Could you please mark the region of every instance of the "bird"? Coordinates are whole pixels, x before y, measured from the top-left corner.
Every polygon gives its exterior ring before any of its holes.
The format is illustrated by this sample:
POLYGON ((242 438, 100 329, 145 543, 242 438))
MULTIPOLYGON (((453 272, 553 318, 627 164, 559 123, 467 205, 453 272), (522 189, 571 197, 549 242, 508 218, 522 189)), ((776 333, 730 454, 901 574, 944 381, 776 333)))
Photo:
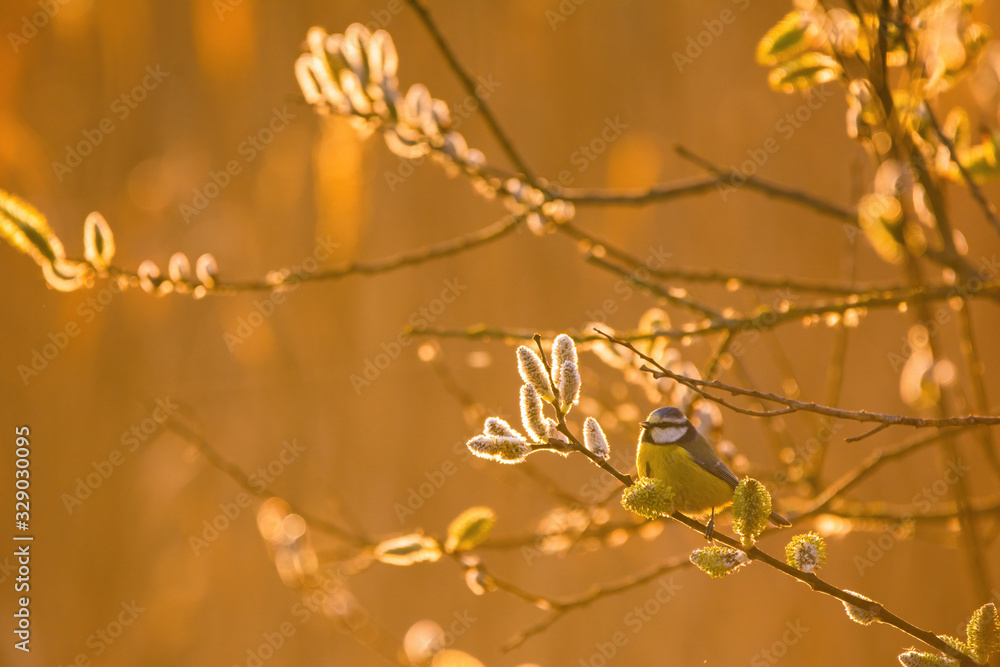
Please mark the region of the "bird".
MULTIPOLYGON (((701 516, 711 512, 711 517, 706 527, 706 538, 712 539, 715 511, 723 509, 733 501, 733 493, 740 481, 719 457, 713 447, 678 407, 668 406, 656 409, 642 422, 637 453, 637 467, 639 476, 661 480, 673 489, 675 509, 684 515, 701 516)), ((768 521, 779 527, 786 527, 792 524, 786 519, 772 510, 768 521)))

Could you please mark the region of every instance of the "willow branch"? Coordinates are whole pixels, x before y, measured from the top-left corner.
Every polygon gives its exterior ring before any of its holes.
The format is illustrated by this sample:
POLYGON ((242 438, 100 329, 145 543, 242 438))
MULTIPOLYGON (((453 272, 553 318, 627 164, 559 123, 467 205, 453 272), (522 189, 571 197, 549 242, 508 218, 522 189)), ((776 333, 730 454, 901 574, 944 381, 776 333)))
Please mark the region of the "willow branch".
MULTIPOLYGON (((890 625, 934 648, 960 661, 960 664, 974 666, 974 662, 962 653, 954 649, 935 634, 917 627, 891 612, 879 603, 864 599, 830 584, 813 573, 804 572, 762 551, 755 546, 744 547, 740 541, 717 532, 713 535, 715 540, 729 547, 743 552, 752 560, 762 562, 807 585, 814 591, 836 598, 842 602, 865 610, 880 622, 890 625)), ((706 527, 699 522, 675 511, 671 518, 703 534, 706 527)))
POLYGON ((530 597, 538 607, 548 608, 549 613, 544 619, 520 632, 505 643, 502 648, 504 652, 508 652, 522 645, 525 641, 547 629, 568 613, 585 607, 604 598, 623 593, 649 582, 658 577, 670 572, 690 567, 692 564, 687 557, 676 557, 668 560, 644 572, 628 576, 619 581, 595 586, 588 592, 562 600, 529 594, 491 576, 498 587, 521 598, 530 597))
POLYGON ((971 194, 983 212, 988 222, 1000 233, 1000 221, 995 206, 986 198, 981 189, 967 169, 960 161, 955 145, 947 135, 942 130, 930 105, 925 100, 924 105, 927 116, 938 138, 948 149, 951 160, 957 167, 971 194))
MULTIPOLYGON (((808 505, 795 515, 797 520, 813 517, 824 512, 834 500, 867 478, 888 462, 907 456, 929 445, 940 442, 946 437, 973 427, 957 427, 929 434, 920 434, 912 436, 894 447, 874 450, 867 459, 850 471, 844 474, 840 478, 814 497, 808 505)), ((879 426, 888 426, 886 423, 879 426)))
POLYGON ((636 269, 645 269, 650 275, 662 280, 677 280, 695 283, 704 283, 725 285, 730 291, 746 287, 849 296, 867 292, 891 292, 906 289, 899 286, 858 285, 761 276, 709 269, 692 269, 676 267, 666 268, 655 268, 609 243, 585 232, 571 222, 567 222, 556 226, 557 231, 589 245, 588 250, 596 253, 596 247, 600 246, 605 255, 636 269))
MULTIPOLYGON (((565 420, 565 415, 562 410, 556 409, 558 425, 558 430, 569 439, 570 444, 574 450, 586 456, 596 465, 613 476, 625 486, 629 486, 633 483, 631 477, 627 474, 622 473, 613 467, 609 462, 593 453, 580 442, 569 429, 565 420)), ((532 338, 538 348, 542 362, 549 380, 550 387, 554 397, 553 405, 558 407, 559 399, 559 390, 551 380, 552 376, 550 365, 542 345, 542 338, 536 333, 532 338)))
POLYGON ((568 188, 552 190, 553 196, 572 202, 578 206, 597 205, 616 205, 641 206, 668 201, 733 186, 733 178, 746 179, 741 187, 764 194, 769 197, 790 201, 853 226, 857 225, 856 214, 850 209, 821 199, 806 192, 783 186, 755 177, 747 177, 738 172, 717 171, 714 175, 675 183, 656 185, 645 188, 612 190, 568 188))
MULTIPOLYGON (((963 301, 962 307, 959 312, 960 348, 964 359, 972 390, 973 406, 977 412, 983 412, 987 410, 989 404, 985 381, 985 366, 982 361, 976 341, 970 305, 963 301)), ((985 429, 979 434, 982 451, 997 478, 1000 479, 1000 461, 995 450, 993 432, 985 429)))
POLYGON ((673 289, 665 289, 639 277, 635 271, 620 267, 590 252, 586 257, 587 262, 623 277, 629 282, 645 291, 652 296, 675 306, 715 320, 723 319, 722 314, 686 295, 683 290, 673 289))
MULTIPOLYGON (((942 242, 945 248, 941 249, 928 247, 925 251, 925 256, 939 265, 950 268, 964 280, 975 277, 975 272, 963 256, 957 253, 950 232, 944 233, 948 225, 946 216, 943 212, 941 219, 936 221, 942 230, 942 242)), ((857 214, 854 210, 844 210, 834 205, 828 206, 821 205, 810 195, 795 193, 785 193, 785 198, 797 201, 818 211, 840 219, 849 226, 858 227, 857 214)), ((681 157, 690 161, 716 176, 725 175, 747 179, 743 186, 759 187, 760 181, 752 177, 747 177, 739 173, 725 172, 707 160, 682 147, 678 147, 677 152, 681 157)), ((890 97, 887 108, 890 119, 895 120, 889 124, 894 127, 898 127, 890 97)), ((910 159, 915 163, 922 164, 922 157, 916 149, 910 159)), ((927 172, 918 170, 918 175, 922 178, 927 172)), ((932 188, 922 181, 929 193, 932 188)), ((909 161, 904 157, 900 157, 901 162, 909 161)), ((891 137, 897 135, 890 130, 891 137)))
POLYGON ((745 287, 789 291, 794 291, 845 296, 877 292, 900 292, 908 289, 898 285, 879 286, 875 285, 853 285, 819 281, 813 281, 790 278, 772 277, 721 271, 713 269, 691 269, 676 267, 667 269, 647 269, 651 276, 664 280, 677 280, 695 283, 719 284, 734 290, 745 287))
MULTIPOLYGON (((918 628, 887 609, 880 603, 864 599, 854 594, 830 584, 813 573, 804 572, 773 557, 754 546, 746 547, 742 543, 724 534, 716 533, 715 539, 725 545, 744 553, 752 560, 762 562, 810 586, 812 590, 831 596, 845 603, 865 610, 882 623, 889 624, 932 647, 956 659, 963 665, 975 665, 968 657, 954 649, 935 634, 918 628)), ((681 381, 699 392, 699 385, 734 390, 745 395, 755 395, 761 399, 773 401, 777 399, 795 404, 802 403, 770 394, 741 389, 713 381, 699 381, 694 385, 690 384, 692 380, 662 370, 664 375, 681 381)), ((546 598, 532 594, 510 584, 497 582, 498 587, 544 609, 549 609, 552 602, 546 598)), ((705 535, 706 526, 687 516, 675 512, 669 517, 705 535)), ((860 413, 850 413, 858 421, 879 421, 890 417, 890 423, 911 418, 860 413)), ((632 486, 632 479, 609 466, 601 466, 605 470, 626 487, 632 486)), ((656 365, 655 361, 639 352, 630 344, 598 331, 611 342, 623 345, 647 361, 656 365)), ((540 336, 536 334, 533 338, 542 355, 542 361, 551 378, 550 368, 546 359, 540 336)), ((565 426, 565 419, 560 417, 560 430, 572 439, 573 445, 588 453, 575 439, 565 426)), ((801 404, 821 409, 832 416, 848 412, 811 404, 801 404)), ((514 646, 524 641, 515 638, 514 646)), ((544 620, 540 625, 542 629, 548 626, 544 620)), ((794 405, 789 405, 787 409, 800 409, 794 405)), ((946 433, 941 437, 951 437, 954 433, 946 433)), ((558 405, 558 395, 554 401, 558 405)), ((943 420, 925 420, 939 422, 943 420)))
MULTIPOLYGON (((880 292, 856 295, 841 299, 811 302, 796 306, 769 307, 759 308, 753 316, 708 318, 706 321, 677 328, 630 336, 629 340, 655 339, 665 337, 675 339, 704 336, 726 331, 740 332, 753 331, 766 331, 781 325, 810 318, 837 315, 864 309, 878 309, 897 308, 902 304, 944 301, 958 294, 958 290, 955 286, 943 285, 932 287, 913 287, 894 292, 880 292)), ((988 281, 977 294, 990 295, 1000 295, 1000 281, 988 281)))
POLYGON ((478 102, 479 111, 491 132, 505 153, 518 170, 533 184, 537 179, 527 163, 521 156, 506 133, 501 127, 486 99, 478 93, 476 83, 458 59, 441 32, 428 11, 419 0, 407 0, 408 4, 412 7, 451 69, 457 77, 469 95, 475 97, 478 102))
POLYGON ((911 426, 920 428, 977 425, 1000 425, 1000 416, 970 415, 962 417, 924 418, 846 410, 793 399, 776 394, 746 389, 717 381, 709 381, 686 377, 663 368, 658 362, 640 351, 630 342, 596 330, 610 342, 626 348, 654 367, 644 366, 640 369, 650 373, 655 377, 668 377, 690 388, 705 398, 742 414, 767 417, 789 414, 798 411, 812 412, 836 418, 860 422, 911 426), (707 392, 706 388, 724 391, 736 396, 744 396, 786 406, 777 410, 752 410, 738 407, 707 392))
MULTIPOLYGON (((352 262, 343 266, 309 273, 289 273, 279 281, 260 280, 225 282, 220 280, 207 294, 228 295, 245 292, 269 291, 302 283, 338 280, 354 275, 370 275, 387 273, 403 268, 455 255, 503 238, 517 228, 522 218, 511 215, 484 228, 446 241, 426 246, 381 259, 367 262, 352 262)), ((109 273, 114 276, 123 276, 137 280, 137 274, 119 269, 110 268, 109 273)), ((198 283, 186 283, 189 288, 196 288, 198 283)))
MULTIPOLYGON (((783 309, 775 308, 762 308, 754 316, 714 319, 710 318, 699 324, 690 324, 684 327, 623 335, 618 339, 629 341, 655 340, 662 338, 678 339, 698 337, 723 332, 767 331, 780 325, 809 318, 843 314, 853 310, 898 308, 902 304, 917 302, 938 302, 947 300, 959 294, 957 287, 946 285, 939 285, 930 287, 903 288, 897 291, 863 294, 841 299, 812 302, 783 309)), ((528 330, 506 329, 484 325, 477 325, 463 329, 447 329, 427 328, 410 333, 442 338, 463 338, 469 340, 486 340, 493 339, 509 341, 531 340, 534 334, 528 330)), ((995 280, 983 283, 983 288, 975 293, 979 296, 1000 296, 1000 281, 995 280)), ((601 336, 577 334, 572 336, 575 342, 582 343, 600 340, 601 336)), ((554 338, 555 332, 547 332, 543 337, 549 339, 554 338)))

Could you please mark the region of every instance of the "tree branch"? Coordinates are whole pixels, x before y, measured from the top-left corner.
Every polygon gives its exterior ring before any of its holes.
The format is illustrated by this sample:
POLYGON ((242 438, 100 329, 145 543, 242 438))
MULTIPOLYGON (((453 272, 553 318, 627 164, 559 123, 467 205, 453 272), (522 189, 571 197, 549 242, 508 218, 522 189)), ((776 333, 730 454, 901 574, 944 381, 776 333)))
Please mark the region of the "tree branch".
POLYGON ((476 83, 458 59, 447 42, 428 11, 419 0, 407 0, 430 35, 435 44, 469 95, 475 97, 478 102, 480 113, 495 138, 505 153, 517 169, 525 176, 529 183, 534 184, 537 179, 508 136, 501 127, 486 99, 478 93, 476 83))
POLYGON ((685 377, 663 368, 655 360, 641 352, 630 342, 594 329, 612 343, 625 347, 644 360, 653 365, 653 369, 645 365, 640 369, 650 373, 655 377, 668 377, 692 389, 705 398, 742 414, 767 417, 788 414, 798 411, 812 412, 841 419, 870 423, 913 426, 919 428, 974 425, 1000 425, 1000 416, 969 415, 964 417, 924 418, 846 410, 788 398, 776 394, 746 389, 717 381, 708 381, 685 377), (723 390, 735 396, 745 396, 786 406, 782 409, 766 411, 744 409, 708 393, 705 388, 723 390))

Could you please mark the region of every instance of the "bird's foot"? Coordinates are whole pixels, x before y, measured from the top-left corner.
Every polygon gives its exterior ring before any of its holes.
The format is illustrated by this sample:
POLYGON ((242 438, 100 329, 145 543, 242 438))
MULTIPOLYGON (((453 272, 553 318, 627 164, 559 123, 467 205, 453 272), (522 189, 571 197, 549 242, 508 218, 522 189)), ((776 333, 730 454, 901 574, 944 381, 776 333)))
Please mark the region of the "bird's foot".
POLYGON ((713 509, 712 515, 710 519, 706 525, 705 536, 708 541, 711 542, 713 541, 714 533, 714 526, 715 522, 714 513, 713 509))

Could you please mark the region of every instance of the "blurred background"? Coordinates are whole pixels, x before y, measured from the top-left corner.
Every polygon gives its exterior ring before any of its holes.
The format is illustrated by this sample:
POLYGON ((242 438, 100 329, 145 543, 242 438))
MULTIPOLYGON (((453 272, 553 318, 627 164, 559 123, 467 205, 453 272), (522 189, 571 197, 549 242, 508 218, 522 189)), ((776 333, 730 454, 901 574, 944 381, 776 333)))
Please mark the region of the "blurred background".
MULTIPOLYGON (((10 665, 181 665, 391 665, 367 640, 396 652, 415 623, 431 620, 449 633, 448 644, 490 665, 717 664, 893 664, 910 639, 888 626, 861 627, 848 621, 840 604, 759 565, 718 582, 691 568, 672 572, 670 601, 654 604, 661 579, 577 609, 509 653, 500 646, 548 613, 501 591, 475 596, 453 561, 400 567, 378 564, 349 577, 336 609, 302 618, 302 591, 283 582, 255 523, 260 499, 240 508, 241 488, 156 417, 172 405, 218 453, 248 473, 272 465, 265 493, 377 539, 423 530, 437 536, 466 507, 487 504, 498 513, 494 539, 529 537, 541 522, 577 521, 553 486, 578 499, 612 487, 583 457, 534 456, 522 467, 473 460, 462 447, 491 413, 516 421, 519 379, 510 342, 417 338, 364 384, 356 382, 424 308, 430 327, 463 328, 476 324, 531 331, 580 331, 595 318, 627 331, 657 302, 582 260, 579 247, 562 235, 535 236, 525 231, 463 254, 382 275, 302 285, 260 319, 262 294, 195 298, 112 291, 106 278, 68 295, 48 289, 35 263, 5 245, 1 252, 3 424, 32 428, 32 653, 25 657, 5 640, 0 655, 10 665), (50 343, 61 348, 35 375, 18 370, 50 343), (441 310, 434 301, 456 283, 464 288, 441 310), (205 524, 235 513, 210 541, 205 524), (636 630, 636 606, 648 614, 636 630)), ((322 119, 303 103, 292 69, 311 25, 341 33, 352 21, 389 29, 399 50, 401 87, 421 81, 461 119, 461 133, 495 165, 510 168, 479 116, 456 110, 467 96, 412 11, 398 0, 363 2, 6 0, 0 11, 0 185, 42 210, 72 256, 82 256, 82 220, 98 209, 116 232, 117 265, 133 269, 148 258, 164 268, 173 252, 215 255, 224 280, 252 279, 330 253, 329 263, 375 259, 460 235, 499 220, 505 210, 429 161, 414 167, 392 154, 378 135, 362 140, 343 119, 322 119)), ((838 86, 789 137, 777 124, 805 100, 771 92, 753 55, 757 42, 791 5, 732 2, 429 2, 429 8, 467 69, 490 84, 489 102, 532 168, 553 180, 566 169, 574 187, 638 187, 702 174, 673 153, 679 143, 721 165, 737 167, 772 138, 779 143, 758 174, 849 206, 870 186, 868 158, 845 134, 843 89, 838 86), (733 18, 699 52, 690 45, 725 12, 733 18), (621 129, 598 155, 582 152, 611 124, 621 129)), ((742 190, 721 198, 715 191, 649 207, 578 208, 577 224, 644 260, 662 246, 671 265, 838 282, 851 255, 859 282, 900 282, 899 274, 840 224, 800 207, 742 190)), ((989 595, 973 578, 954 521, 919 525, 901 541, 879 523, 831 532, 827 580, 877 600, 919 627, 954 636, 989 595)), ((531 592, 560 599, 643 571, 704 544, 697 534, 672 523, 656 530, 585 539, 571 549, 484 548, 479 552, 491 571, 531 592)), ((761 336, 745 336, 740 372, 725 370, 721 379, 825 403, 834 329, 791 325, 761 336)), ((846 408, 909 414, 890 355, 902 353, 911 317, 887 310, 870 312, 848 338, 840 404, 846 408)), ((570 423, 598 416, 624 469, 633 458, 638 422, 657 404, 588 351, 582 354, 585 400, 570 423)), ((885 467, 851 492, 851 498, 910 506, 948 470, 943 452, 935 446, 885 467)), ((726 412, 723 431, 762 480, 770 480, 784 456, 772 423, 726 412)), ((847 422, 832 437, 821 479, 828 483, 911 431, 893 428, 854 444, 843 442, 868 428, 847 422)), ((1000 251, 1000 244, 964 191, 955 188, 951 204, 974 265, 1000 251)), ((999 394, 996 306, 973 305, 991 405, 999 394)), ((705 301, 746 311, 798 295, 718 286, 693 287, 705 301)), ((974 439, 959 440, 972 498, 996 497, 997 485, 974 439)), ((793 443, 819 437, 820 421, 797 413, 780 422, 793 443)), ((321 563, 334 562, 345 546, 311 527, 310 538, 321 563)), ((996 515, 982 519, 984 559, 996 577, 996 515)), ((975 126, 996 128, 962 86, 944 102, 967 104, 975 126)), ((946 355, 961 365, 955 317, 942 328, 946 355)), ((677 351, 702 368, 712 347, 699 340, 677 351)), ((614 496, 599 521, 630 522, 614 496)), ((764 538, 763 549, 779 555, 792 531, 764 538)), ((979 21, 1000 26, 995 6, 977 9, 979 21)), ((3 600, 12 600, 12 574, 3 570, 3 600)), ((4 446, 3 470, 13 470, 13 448, 4 446)))

